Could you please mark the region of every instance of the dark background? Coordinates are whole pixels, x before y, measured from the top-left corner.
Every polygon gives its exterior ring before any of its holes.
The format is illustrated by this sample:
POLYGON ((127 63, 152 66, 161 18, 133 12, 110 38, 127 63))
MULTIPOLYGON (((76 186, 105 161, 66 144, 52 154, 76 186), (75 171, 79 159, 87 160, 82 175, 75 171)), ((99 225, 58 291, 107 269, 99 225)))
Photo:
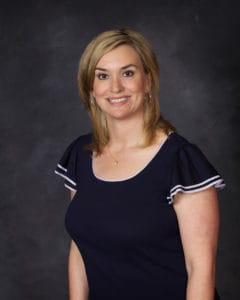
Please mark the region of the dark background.
POLYGON ((240 104, 240 41, 239 37, 240 21, 240 5, 238 1, 157 1, 148 0, 141 4, 137 1, 16 1, 0 2, 0 95, 1 107, 0 111, 1 183, 0 214, 0 298, 6 300, 34 299, 39 300, 51 299, 66 300, 68 296, 67 289, 67 261, 69 238, 64 227, 64 218, 69 196, 62 183, 53 173, 55 166, 66 147, 77 136, 90 130, 90 121, 79 100, 76 82, 77 69, 80 56, 87 43, 99 32, 114 27, 129 26, 141 31, 153 44, 159 60, 161 72, 161 82, 160 101, 163 114, 172 121, 180 133, 198 145, 225 179, 228 188, 219 192, 221 215, 221 226, 217 266, 217 286, 223 300, 240 300, 240 267, 239 260, 240 238, 239 198, 240 160, 239 118, 240 104))

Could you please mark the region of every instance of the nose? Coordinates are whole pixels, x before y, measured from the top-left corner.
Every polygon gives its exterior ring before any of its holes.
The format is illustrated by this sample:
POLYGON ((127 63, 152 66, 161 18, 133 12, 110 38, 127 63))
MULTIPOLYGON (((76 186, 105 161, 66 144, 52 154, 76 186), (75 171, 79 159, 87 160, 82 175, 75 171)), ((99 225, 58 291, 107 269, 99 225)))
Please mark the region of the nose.
POLYGON ((118 76, 113 76, 111 82, 111 92, 116 93, 118 93, 122 91, 123 87, 121 80, 118 76))

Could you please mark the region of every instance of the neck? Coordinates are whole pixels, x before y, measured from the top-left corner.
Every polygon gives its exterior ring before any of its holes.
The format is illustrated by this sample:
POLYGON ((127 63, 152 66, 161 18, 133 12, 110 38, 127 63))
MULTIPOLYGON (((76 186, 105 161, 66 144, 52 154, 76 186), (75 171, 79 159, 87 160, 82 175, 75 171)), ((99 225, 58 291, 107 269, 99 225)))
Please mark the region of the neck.
POLYGON ((143 135, 143 120, 138 120, 134 119, 136 120, 130 120, 126 121, 122 120, 118 120, 113 122, 109 122, 108 125, 109 132, 110 136, 109 147, 116 151, 120 151, 124 149, 138 146, 142 141, 143 135))

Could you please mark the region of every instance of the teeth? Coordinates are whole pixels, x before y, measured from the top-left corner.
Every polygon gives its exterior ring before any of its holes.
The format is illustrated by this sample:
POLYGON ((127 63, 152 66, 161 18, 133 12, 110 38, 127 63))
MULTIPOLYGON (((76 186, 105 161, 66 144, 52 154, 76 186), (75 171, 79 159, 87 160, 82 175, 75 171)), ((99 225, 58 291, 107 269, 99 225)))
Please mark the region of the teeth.
POLYGON ((118 103, 123 102, 129 99, 127 98, 129 97, 121 97, 123 98, 113 99, 109 99, 110 103, 118 103))

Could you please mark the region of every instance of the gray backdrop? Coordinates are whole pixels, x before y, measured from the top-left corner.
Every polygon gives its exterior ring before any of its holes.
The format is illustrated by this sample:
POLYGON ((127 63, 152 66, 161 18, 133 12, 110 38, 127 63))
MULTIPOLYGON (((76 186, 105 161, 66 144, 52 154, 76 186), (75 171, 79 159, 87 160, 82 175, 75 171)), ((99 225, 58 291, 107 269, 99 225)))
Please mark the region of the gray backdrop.
POLYGON ((157 53, 161 70, 161 82, 160 101, 163 114, 174 123, 180 133, 197 144, 226 180, 227 188, 219 193, 221 213, 221 228, 219 246, 217 272, 217 286, 223 299, 230 300, 240 299, 239 282, 240 278, 239 259, 239 248, 240 244, 239 227, 240 223, 239 214, 239 178, 240 142, 239 138, 240 80, 239 1, 173 1, 149 0, 141 4, 137 1, 37 1, 1 1, 0 14, 1 18, 0 33, 1 44, 0 57, 0 92, 1 108, 0 112, 1 182, 0 217, 0 298, 5 300, 36 299, 51 299, 66 300, 68 296, 67 287, 67 259, 69 238, 64 227, 64 218, 69 196, 67 190, 63 189, 62 181, 53 174, 55 165, 68 144, 79 135, 90 131, 90 121, 79 100, 76 83, 76 77, 78 62, 84 48, 94 35, 103 30, 118 26, 129 26, 141 31, 152 43, 157 53))

